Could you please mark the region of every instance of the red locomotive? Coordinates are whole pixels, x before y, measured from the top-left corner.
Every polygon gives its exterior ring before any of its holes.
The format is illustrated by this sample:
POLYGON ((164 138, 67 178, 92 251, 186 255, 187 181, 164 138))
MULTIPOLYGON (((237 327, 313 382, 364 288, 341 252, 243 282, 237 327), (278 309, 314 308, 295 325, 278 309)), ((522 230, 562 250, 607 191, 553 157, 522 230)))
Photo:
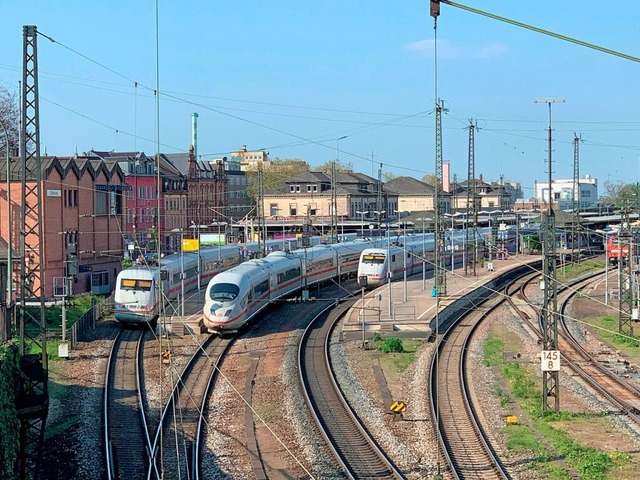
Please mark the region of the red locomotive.
POLYGON ((626 262, 629 256, 629 238, 624 238, 620 239, 618 235, 614 235, 607 238, 607 255, 609 263, 613 265, 617 265, 619 261, 626 262))

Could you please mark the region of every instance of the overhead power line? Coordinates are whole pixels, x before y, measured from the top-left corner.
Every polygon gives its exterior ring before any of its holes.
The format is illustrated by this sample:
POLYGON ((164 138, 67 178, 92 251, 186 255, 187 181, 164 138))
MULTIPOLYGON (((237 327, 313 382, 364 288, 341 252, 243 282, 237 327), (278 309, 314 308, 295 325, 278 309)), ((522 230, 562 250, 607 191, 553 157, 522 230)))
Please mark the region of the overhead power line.
POLYGON ((600 46, 571 37, 563 35, 544 29, 498 15, 487 12, 447 0, 441 0, 442 3, 449 5, 474 13, 506 23, 530 30, 568 42, 628 60, 640 63, 640 57, 637 57, 600 46))

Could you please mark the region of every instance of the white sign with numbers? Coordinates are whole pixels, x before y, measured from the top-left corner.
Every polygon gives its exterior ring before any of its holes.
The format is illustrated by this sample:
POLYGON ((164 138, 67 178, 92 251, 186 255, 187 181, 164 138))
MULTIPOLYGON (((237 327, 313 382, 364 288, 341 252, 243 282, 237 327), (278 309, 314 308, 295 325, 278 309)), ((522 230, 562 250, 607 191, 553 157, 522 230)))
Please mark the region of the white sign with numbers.
POLYGON ((541 360, 541 371, 560 371, 560 352, 556 350, 554 351, 548 350, 550 351, 542 351, 541 360))

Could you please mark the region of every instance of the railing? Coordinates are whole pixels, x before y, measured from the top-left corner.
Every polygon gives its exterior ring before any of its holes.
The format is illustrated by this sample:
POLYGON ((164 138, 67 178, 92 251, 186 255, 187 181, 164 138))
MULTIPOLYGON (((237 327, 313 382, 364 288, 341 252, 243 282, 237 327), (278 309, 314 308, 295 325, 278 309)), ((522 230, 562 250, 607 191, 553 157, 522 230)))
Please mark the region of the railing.
POLYGON ((95 322, 105 317, 108 313, 113 311, 113 297, 110 297, 102 302, 93 304, 89 309, 79 317, 71 328, 67 338, 69 338, 70 344, 70 348, 75 348, 78 342, 87 339, 86 331, 95 328, 95 322))

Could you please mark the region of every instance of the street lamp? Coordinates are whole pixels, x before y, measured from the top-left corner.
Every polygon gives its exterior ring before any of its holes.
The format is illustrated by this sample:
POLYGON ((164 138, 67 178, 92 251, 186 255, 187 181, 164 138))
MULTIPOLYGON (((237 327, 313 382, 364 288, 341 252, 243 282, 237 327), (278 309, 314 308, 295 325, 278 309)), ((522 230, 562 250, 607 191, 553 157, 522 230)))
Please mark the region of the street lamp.
POLYGON ((180 275, 181 281, 181 316, 185 316, 185 285, 184 262, 184 231, 180 228, 175 228, 170 231, 176 233, 180 233, 181 243, 180 248, 181 258, 180 256, 181 267, 181 271, 180 275))
MULTIPOLYGON (((373 211, 373 213, 377 215, 378 223, 379 227, 383 217, 382 216, 387 212, 384 210, 380 211, 373 211)), ((388 227, 387 229, 387 233, 389 233, 388 231, 388 227)))
MULTIPOLYGON (((406 228, 406 220, 403 224, 403 243, 402 247, 403 253, 403 300, 406 304, 407 300, 407 267, 406 263, 407 255, 406 241, 407 243, 406 228)), ((407 213, 409 212, 399 211, 396 210, 395 213, 398 214, 398 221, 402 213, 407 213)))
POLYGON ((423 275, 422 279, 423 283, 423 290, 426 290, 426 259, 425 236, 426 238, 425 229, 425 224, 426 218, 421 217, 416 219, 418 221, 422 221, 422 265, 423 275))
POLYGON ((197 254, 197 280, 198 292, 200 292, 201 284, 201 271, 200 240, 200 233, 201 229, 206 229, 208 225, 201 225, 195 224, 195 222, 191 220, 191 226, 189 227, 193 229, 193 238, 196 239, 196 228, 197 230, 198 247, 197 254))
POLYGON ((216 242, 218 246, 218 261, 221 262, 221 242, 224 242, 226 245, 226 230, 227 222, 224 222, 214 221, 209 225, 212 226, 217 226, 218 228, 218 237, 216 241, 216 242), (220 236, 221 230, 220 229, 221 225, 225 227, 224 239, 222 240, 221 241, 220 236))
POLYGON ((229 221, 228 226, 229 224, 230 230, 229 239, 227 239, 227 234, 226 223, 225 226, 225 244, 229 243, 229 242, 233 237, 233 218, 232 216, 228 216, 215 209, 211 207, 208 207, 209 209, 218 215, 228 220, 229 221))
POLYGON ((368 213, 369 212, 361 211, 356 211, 355 213, 359 215, 361 215, 361 238, 365 239, 364 238, 364 215, 368 213))

